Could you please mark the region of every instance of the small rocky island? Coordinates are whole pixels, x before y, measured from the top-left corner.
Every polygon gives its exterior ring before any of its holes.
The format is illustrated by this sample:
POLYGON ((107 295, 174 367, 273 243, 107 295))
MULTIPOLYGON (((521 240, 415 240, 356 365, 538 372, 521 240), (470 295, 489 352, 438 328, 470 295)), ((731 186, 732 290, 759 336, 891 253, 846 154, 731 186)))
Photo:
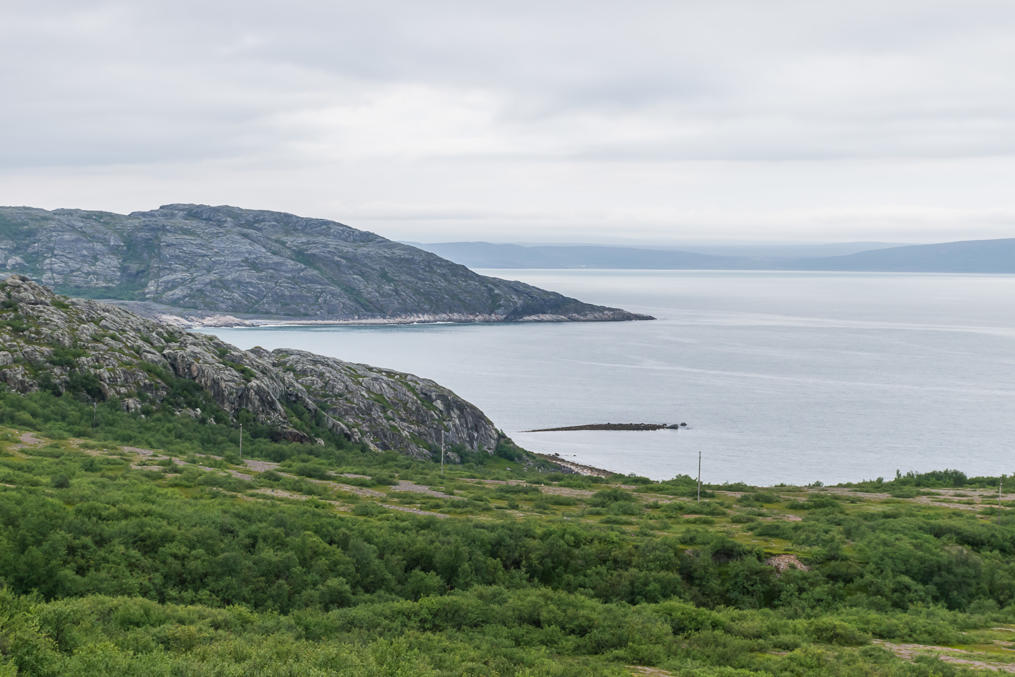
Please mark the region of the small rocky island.
POLYGON ((677 430, 688 427, 685 421, 677 424, 633 423, 615 423, 589 424, 573 426, 546 428, 523 431, 531 433, 538 432, 561 432, 584 431, 651 431, 668 429, 669 430, 677 430))

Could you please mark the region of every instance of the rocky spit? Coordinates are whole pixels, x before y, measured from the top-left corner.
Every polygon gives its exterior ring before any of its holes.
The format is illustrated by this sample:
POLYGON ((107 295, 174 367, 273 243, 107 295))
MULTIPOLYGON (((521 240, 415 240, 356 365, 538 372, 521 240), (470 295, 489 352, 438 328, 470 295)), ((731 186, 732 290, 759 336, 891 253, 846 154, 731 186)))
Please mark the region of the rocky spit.
POLYGON ((669 430, 677 430, 688 427, 684 421, 680 423, 667 424, 649 423, 614 423, 592 424, 537 429, 524 431, 533 433, 540 432, 559 432, 582 431, 646 431, 669 430))
MULTIPOLYGON (((126 409, 140 411, 145 404, 163 405, 172 390, 161 373, 196 383, 232 418, 245 409, 259 421, 275 428, 281 437, 300 442, 315 443, 290 417, 289 411, 301 408, 320 418, 333 431, 375 449, 392 450, 419 458, 439 457, 442 440, 448 446, 492 453, 501 434, 479 409, 433 381, 411 375, 294 350, 241 350, 212 336, 189 333, 182 328, 144 318, 118 307, 93 301, 64 298, 24 276, 12 275, 0 281, 0 384, 23 394, 45 387, 59 391, 84 375, 96 385, 95 399, 118 399, 126 409)), ((200 416, 202 412, 178 409, 180 415, 200 416)))
POLYGON ((23 274, 68 295, 125 302, 143 315, 172 317, 184 324, 239 324, 260 318, 278 321, 510 322, 519 321, 614 321, 652 318, 613 308, 593 305, 519 282, 483 276, 428 252, 332 221, 224 206, 172 204, 153 210, 122 215, 105 212, 64 209, 49 211, 26 207, 0 207, 0 272, 23 274))

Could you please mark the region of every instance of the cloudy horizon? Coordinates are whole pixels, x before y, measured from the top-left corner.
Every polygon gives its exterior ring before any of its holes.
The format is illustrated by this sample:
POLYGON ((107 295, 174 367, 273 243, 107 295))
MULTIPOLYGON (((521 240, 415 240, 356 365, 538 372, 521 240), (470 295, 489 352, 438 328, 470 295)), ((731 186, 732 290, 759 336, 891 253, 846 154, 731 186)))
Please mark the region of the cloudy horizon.
POLYGON ((225 204, 329 218, 400 240, 630 243, 725 242, 941 241, 1015 236, 1015 196, 1008 185, 1015 169, 1015 98, 1006 64, 1015 63, 1015 5, 1005 2, 924 3, 642 2, 631 8, 603 2, 425 3, 217 2, 10 2, 0 8, 0 82, 8 96, 0 111, 0 204, 131 212, 174 202, 225 204))

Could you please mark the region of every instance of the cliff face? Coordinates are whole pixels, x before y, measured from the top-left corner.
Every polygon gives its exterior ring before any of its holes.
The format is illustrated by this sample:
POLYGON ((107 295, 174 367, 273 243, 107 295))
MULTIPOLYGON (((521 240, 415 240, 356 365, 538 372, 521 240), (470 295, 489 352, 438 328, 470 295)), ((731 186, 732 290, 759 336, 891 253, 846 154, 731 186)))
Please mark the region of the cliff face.
POLYGON ((274 427, 282 438, 313 443, 295 418, 294 411, 307 412, 327 428, 374 448, 396 451, 423 459, 439 452, 442 434, 447 445, 492 453, 500 434, 482 411, 432 381, 415 376, 298 351, 241 350, 210 336, 191 334, 176 327, 137 316, 121 308, 92 301, 63 298, 23 276, 11 276, 0 282, 0 384, 21 393, 44 389, 99 400, 117 398, 127 409, 141 410, 146 404, 169 408, 182 415, 208 415, 190 408, 179 393, 198 389, 230 418, 246 410, 258 421, 274 427))
POLYGON ((522 283, 482 276, 423 250, 327 220, 303 218, 282 213, 196 205, 168 205, 152 211, 124 215, 80 210, 46 210, 16 207, 0 207, 0 271, 27 275, 70 295, 156 304, 161 312, 187 315, 217 313, 256 317, 319 320, 573 321, 650 319, 618 309, 592 305, 522 283))

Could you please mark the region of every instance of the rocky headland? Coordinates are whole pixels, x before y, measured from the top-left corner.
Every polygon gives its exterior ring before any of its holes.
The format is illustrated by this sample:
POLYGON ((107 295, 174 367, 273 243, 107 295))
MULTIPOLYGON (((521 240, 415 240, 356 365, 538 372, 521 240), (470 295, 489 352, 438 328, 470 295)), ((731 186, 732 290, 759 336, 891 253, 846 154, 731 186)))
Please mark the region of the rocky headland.
POLYGON ((248 416, 272 428, 279 439, 315 444, 314 429, 325 429, 371 448, 396 451, 418 458, 439 457, 442 443, 448 448, 450 460, 458 460, 454 450, 493 453, 503 436, 479 409, 433 381, 411 375, 294 350, 241 350, 211 336, 191 333, 172 325, 141 317, 122 308, 93 301, 66 298, 23 276, 13 275, 0 281, 0 386, 23 394, 41 390, 95 401, 118 400, 125 409, 143 414, 150 407, 213 422, 226 423, 248 416))
POLYGON ((616 308, 593 305, 523 283, 484 276, 425 251, 338 223, 277 212, 174 203, 154 210, 123 215, 105 212, 64 209, 50 211, 25 207, 0 207, 0 272, 24 274, 64 294, 123 302, 146 317, 165 317, 183 326, 237 324, 261 321, 330 322, 443 322, 604 321, 652 319, 616 308))

